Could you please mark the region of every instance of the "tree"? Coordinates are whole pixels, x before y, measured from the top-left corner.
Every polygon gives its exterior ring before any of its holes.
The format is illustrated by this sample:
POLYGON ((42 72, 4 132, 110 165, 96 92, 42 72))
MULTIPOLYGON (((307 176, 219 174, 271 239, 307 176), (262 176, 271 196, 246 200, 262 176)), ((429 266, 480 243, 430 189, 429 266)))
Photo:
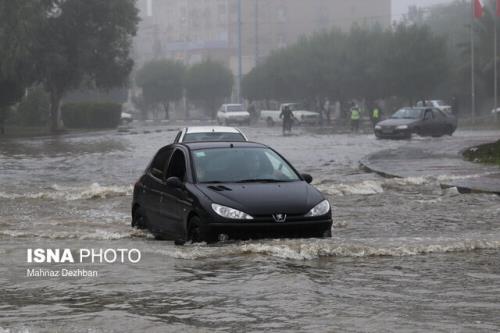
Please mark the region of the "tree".
POLYGON ((17 107, 16 113, 16 117, 20 124, 30 126, 35 126, 46 125, 48 118, 50 106, 50 100, 48 94, 43 90, 40 86, 29 89, 26 95, 17 107))
POLYGON ((217 105, 222 103, 225 99, 231 95, 234 79, 231 71, 222 64, 211 60, 207 60, 194 65, 188 70, 186 80, 186 87, 187 97, 191 100, 203 105, 214 120, 216 116, 217 105))
POLYGON ((48 0, 43 1, 23 0, 14 1, 6 0, 0 0, 0 134, 4 134, 4 121, 6 120, 8 111, 10 107, 18 102, 23 97, 25 88, 35 81, 34 60, 32 45, 35 35, 40 23, 44 18, 49 5, 48 0))
POLYGON ((410 103, 414 102, 418 99, 425 99, 432 94, 448 73, 448 64, 446 48, 446 44, 442 38, 433 35, 427 26, 423 26, 399 24, 395 29, 386 52, 382 57, 385 63, 384 70, 387 74, 387 80, 392 83, 390 88, 394 95, 406 98, 410 103))
POLYGON ((67 91, 80 87, 84 83, 90 87, 109 88, 126 84, 134 62, 129 56, 132 35, 135 35, 138 21, 138 12, 135 6, 135 0, 53 0, 51 10, 40 26, 34 40, 34 53, 37 58, 37 75, 50 95, 51 105, 50 113, 51 119, 51 130, 58 131, 60 124, 60 102, 67 91))
POLYGON ((14 104, 21 99, 24 93, 24 89, 17 81, 8 79, 4 79, 0 78, 0 135, 5 133, 4 125, 7 118, 10 106, 14 104))
POLYGON ((170 102, 174 102, 180 100, 183 95, 183 88, 185 72, 185 67, 181 62, 170 60, 157 60, 146 63, 136 74, 136 82, 138 86, 142 88, 142 98, 144 103, 149 106, 155 107, 158 105, 163 105, 167 119, 169 118, 169 106, 170 102))

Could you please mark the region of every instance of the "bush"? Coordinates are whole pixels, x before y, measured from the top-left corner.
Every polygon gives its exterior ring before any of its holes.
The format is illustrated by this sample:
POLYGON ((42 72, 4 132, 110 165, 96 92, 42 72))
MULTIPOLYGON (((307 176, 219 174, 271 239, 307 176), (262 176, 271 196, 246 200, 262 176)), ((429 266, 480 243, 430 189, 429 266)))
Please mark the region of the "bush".
POLYGON ((46 125, 48 120, 50 109, 50 100, 48 95, 41 87, 37 87, 29 90, 29 91, 26 97, 24 97, 17 108, 16 117, 16 121, 19 125, 32 126, 41 126, 46 125))
POLYGON ((68 103, 61 106, 62 119, 66 128, 115 128, 119 125, 121 117, 122 108, 121 104, 111 103, 68 103))

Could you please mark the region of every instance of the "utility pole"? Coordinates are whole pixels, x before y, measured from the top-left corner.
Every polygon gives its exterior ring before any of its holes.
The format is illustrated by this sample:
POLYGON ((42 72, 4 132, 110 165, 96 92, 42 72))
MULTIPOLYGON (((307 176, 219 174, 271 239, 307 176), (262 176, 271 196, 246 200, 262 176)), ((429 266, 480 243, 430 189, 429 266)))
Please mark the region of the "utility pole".
POLYGON ((475 101, 475 57, 474 34, 474 23, 475 17, 474 0, 471 0, 471 7, 472 11, 470 27, 470 31, 471 57, 471 111, 472 119, 474 120, 476 112, 475 109, 476 104, 475 101))
POLYGON ((237 86, 237 103, 241 103, 241 92, 242 70, 242 0, 237 0, 238 2, 238 36, 238 65, 237 86))
POLYGON ((494 15, 494 109, 495 113, 498 107, 498 70, 497 59, 498 52, 497 31, 497 22, 498 18, 497 16, 498 12, 498 8, 496 8, 496 12, 494 15))
POLYGON ((255 23, 255 66, 257 66, 259 62, 260 53, 259 46, 259 7, 258 0, 255 0, 255 19, 254 17, 255 23))

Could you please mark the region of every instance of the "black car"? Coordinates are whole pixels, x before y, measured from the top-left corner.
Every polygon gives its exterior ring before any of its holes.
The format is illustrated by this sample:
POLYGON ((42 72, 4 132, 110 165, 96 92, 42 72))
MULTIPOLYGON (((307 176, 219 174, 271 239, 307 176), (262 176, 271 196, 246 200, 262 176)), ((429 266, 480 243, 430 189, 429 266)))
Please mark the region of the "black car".
POLYGON ((436 108, 416 107, 407 107, 399 110, 389 119, 377 123, 374 129, 377 138, 391 138, 398 139, 411 138, 412 134, 417 134, 421 136, 430 136, 437 137, 445 135, 452 135, 457 127, 457 122, 456 117, 449 113, 436 108))
POLYGON ((262 144, 247 142, 205 142, 203 143, 179 143, 166 146, 160 149, 134 187, 132 211, 132 227, 149 229, 158 239, 167 239, 182 243, 186 241, 200 242, 198 241, 215 242, 223 235, 231 238, 243 239, 265 237, 330 237, 332 222, 330 205, 320 192, 310 184, 312 177, 305 174, 301 175, 279 154, 272 149, 262 144))

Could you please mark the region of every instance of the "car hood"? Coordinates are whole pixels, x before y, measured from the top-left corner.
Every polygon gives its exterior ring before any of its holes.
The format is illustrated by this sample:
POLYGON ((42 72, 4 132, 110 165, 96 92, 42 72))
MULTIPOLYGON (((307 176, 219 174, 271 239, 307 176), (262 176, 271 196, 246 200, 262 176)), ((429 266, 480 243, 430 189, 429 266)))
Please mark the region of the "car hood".
POLYGON ((295 182, 271 183, 258 183, 236 184, 232 183, 222 184, 197 184, 198 189, 202 192, 214 203, 234 208, 254 216, 265 215, 269 215, 277 213, 296 214, 305 214, 317 204, 323 200, 322 194, 312 186, 302 180, 295 182))
POLYGON ((420 120, 418 119, 394 119, 390 118, 392 119, 387 119, 377 123, 377 125, 384 126, 393 126, 410 125, 418 122, 420 120))

